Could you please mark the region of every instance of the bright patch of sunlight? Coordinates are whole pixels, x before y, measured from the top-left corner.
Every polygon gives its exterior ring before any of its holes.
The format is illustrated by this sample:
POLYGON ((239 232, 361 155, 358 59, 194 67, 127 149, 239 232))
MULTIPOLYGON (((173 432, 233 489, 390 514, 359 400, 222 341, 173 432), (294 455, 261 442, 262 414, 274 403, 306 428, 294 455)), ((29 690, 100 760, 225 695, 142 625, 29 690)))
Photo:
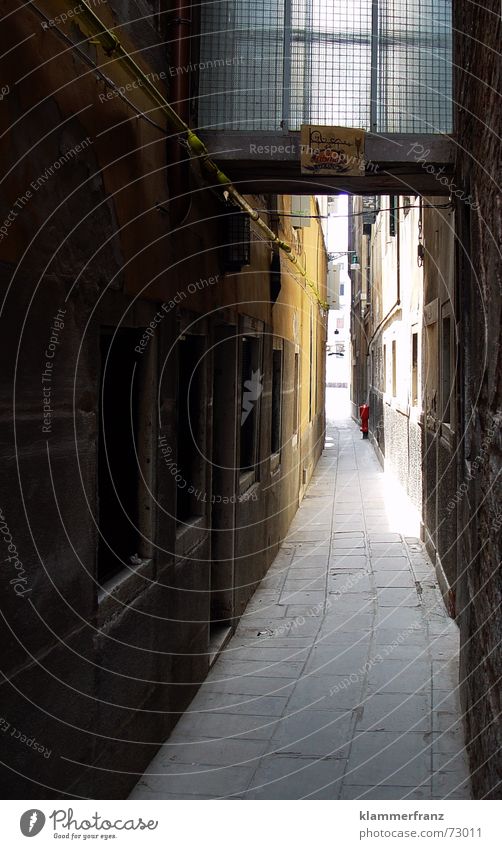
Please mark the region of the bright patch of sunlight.
POLYGON ((418 511, 402 487, 388 470, 384 475, 384 481, 383 492, 388 525, 388 530, 406 536, 415 537, 420 538, 420 516, 418 511))
POLYGON ((327 425, 333 422, 344 421, 351 418, 350 398, 348 389, 331 388, 327 386, 326 391, 326 421, 327 425))

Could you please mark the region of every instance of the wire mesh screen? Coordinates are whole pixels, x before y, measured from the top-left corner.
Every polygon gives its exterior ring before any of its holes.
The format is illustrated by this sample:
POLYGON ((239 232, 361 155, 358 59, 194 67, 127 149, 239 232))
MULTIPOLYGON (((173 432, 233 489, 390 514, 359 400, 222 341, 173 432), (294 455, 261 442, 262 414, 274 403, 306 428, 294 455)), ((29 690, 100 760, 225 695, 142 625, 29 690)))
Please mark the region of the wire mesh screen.
POLYGON ((371 47, 371 3, 366 0, 354 0, 350 3, 337 0, 292 0, 292 67, 290 93, 290 114, 285 117, 290 128, 296 129, 303 123, 330 124, 344 126, 369 127, 370 119, 371 47))
POLYGON ((211 0, 202 6, 201 59, 199 73, 199 122, 202 127, 253 130, 297 129, 304 123, 361 127, 379 132, 450 132, 452 119, 451 90, 451 0, 266 0, 211 0))
POLYGON ((451 0, 387 0, 379 3, 378 49, 378 87, 377 96, 378 106, 377 125, 381 132, 450 132, 452 124, 452 44, 451 0))
POLYGON ((284 0, 212 0, 202 7, 202 33, 200 51, 199 80, 199 124, 204 127, 251 130, 273 130, 281 125, 283 107, 282 102, 284 71, 284 0))

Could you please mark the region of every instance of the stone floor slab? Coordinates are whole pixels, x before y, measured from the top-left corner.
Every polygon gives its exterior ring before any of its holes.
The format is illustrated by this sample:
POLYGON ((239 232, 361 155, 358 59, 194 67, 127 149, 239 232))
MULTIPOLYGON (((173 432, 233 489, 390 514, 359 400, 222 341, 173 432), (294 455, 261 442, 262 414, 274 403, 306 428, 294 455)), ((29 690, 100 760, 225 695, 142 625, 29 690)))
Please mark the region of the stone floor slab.
POLYGON ((398 693, 411 694, 424 691, 430 693, 431 687, 431 665, 425 660, 418 660, 402 661, 396 660, 391 657, 379 662, 380 652, 375 655, 376 662, 369 671, 367 676, 368 692, 373 693, 398 693))
POLYGON ((326 580, 326 574, 325 572, 319 577, 310 577, 310 575, 302 579, 296 578, 287 579, 282 590, 282 595, 284 596, 303 591, 320 591, 324 592, 326 580))
POLYGON ((222 662, 215 668, 211 672, 207 680, 213 683, 223 683, 227 681, 253 676, 280 678, 298 678, 302 671, 304 664, 302 660, 274 661, 257 661, 245 660, 239 661, 222 659, 222 662))
POLYGON ((392 557, 384 556, 380 556, 376 557, 372 554, 372 565, 375 572, 383 571, 406 572, 412 575, 410 564, 407 558, 402 556, 396 556, 392 557))
POLYGON ((357 723, 356 730, 402 732, 410 731, 419 732, 432 732, 432 719, 429 694, 425 693, 409 696, 405 694, 385 694, 379 693, 365 698, 361 710, 361 717, 357 723))
MULTIPOLYGON (((245 767, 233 766, 229 769, 224 767, 204 766, 181 764, 172 764, 167 773, 155 775, 147 774, 142 781, 143 786, 156 792, 164 792, 180 798, 189 795, 203 795, 208 794, 216 798, 220 798, 243 791, 248 787, 254 771, 253 767, 245 767)), ((137 796, 133 794, 130 798, 149 798, 148 795, 137 796)))
POLYGON ((401 608, 406 607, 417 608, 421 602, 417 592, 416 587, 410 588, 400 588, 392 586, 384 588, 377 588, 377 602, 380 607, 401 608))
POLYGON ((246 798, 250 799, 283 800, 292 800, 303 799, 331 800, 339 798, 345 764, 344 760, 330 758, 326 759, 320 759, 292 757, 288 755, 273 755, 264 759, 252 780, 251 787, 246 794, 246 798))
POLYGON ((368 786, 370 787, 345 785, 343 786, 340 798, 343 800, 353 800, 357 799, 364 800, 418 800, 431 798, 431 785, 427 783, 419 787, 413 788, 394 786, 368 786))
POLYGON ((257 765, 269 747, 267 741, 236 739, 230 741, 210 738, 193 743, 181 736, 174 738, 175 742, 170 745, 164 745, 151 765, 149 774, 157 772, 169 772, 169 766, 174 763, 211 766, 217 765, 224 766, 241 766, 252 767, 257 765))
POLYGON ((205 694, 201 701, 194 700, 191 704, 189 709, 190 713, 202 716, 207 712, 227 714, 236 714, 252 716, 266 716, 275 717, 283 715, 288 699, 288 694, 282 695, 234 695, 226 693, 214 693, 209 696, 205 694))
POLYGON ((416 583, 413 576, 409 570, 387 571, 382 570, 374 572, 374 582, 377 589, 378 590, 386 588, 399 589, 416 589, 416 583))
POLYGON ((430 779, 432 758, 430 735, 418 732, 398 733, 400 732, 359 732, 353 741, 347 771, 343 784, 360 785, 373 785, 380 784, 407 787, 417 787, 430 779))
MULTIPOLYGON (((244 696, 248 695, 253 696, 277 696, 290 695, 296 684, 296 679, 278 678, 254 676, 255 677, 243 677, 230 680, 227 679, 221 680, 216 683, 209 681, 204 682, 201 686, 198 695, 209 696, 210 694, 219 693, 229 694, 237 696, 244 696)), ((209 700, 205 703, 209 706, 209 700)))
POLYGON ((304 674, 322 677, 329 676, 349 675, 363 666, 368 657, 368 643, 364 646, 338 646, 318 644, 312 650, 304 669, 304 674))
POLYGON ((276 753, 295 755, 300 758, 307 757, 340 759, 346 759, 348 755, 350 738, 353 724, 353 718, 350 712, 303 710, 282 719, 271 741, 272 750, 276 753))
POLYGON ((324 588, 321 590, 308 590, 284 591, 281 595, 279 603, 282 605, 305 605, 308 607, 324 602, 326 595, 324 588))

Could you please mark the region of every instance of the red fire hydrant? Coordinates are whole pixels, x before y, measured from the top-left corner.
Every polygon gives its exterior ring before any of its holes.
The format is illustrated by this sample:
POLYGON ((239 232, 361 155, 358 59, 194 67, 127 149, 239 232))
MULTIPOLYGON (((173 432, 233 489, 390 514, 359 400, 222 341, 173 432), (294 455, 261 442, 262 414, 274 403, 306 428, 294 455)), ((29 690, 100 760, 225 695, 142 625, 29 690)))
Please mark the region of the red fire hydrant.
POLYGON ((368 439, 369 421, 369 404, 364 404, 359 407, 360 418, 361 420, 361 425, 360 429, 363 435, 363 439, 368 439))

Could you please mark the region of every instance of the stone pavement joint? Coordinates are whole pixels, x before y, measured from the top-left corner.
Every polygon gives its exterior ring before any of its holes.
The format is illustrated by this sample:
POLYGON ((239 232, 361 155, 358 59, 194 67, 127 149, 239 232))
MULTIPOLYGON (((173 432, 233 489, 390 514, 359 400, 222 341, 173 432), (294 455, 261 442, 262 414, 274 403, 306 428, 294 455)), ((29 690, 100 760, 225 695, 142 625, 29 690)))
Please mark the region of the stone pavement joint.
POLYGON ((447 615, 432 565, 421 542, 400 525, 386 488, 387 480, 368 441, 362 441, 357 427, 350 420, 328 426, 326 447, 280 551, 249 604, 233 636, 170 737, 163 744, 130 796, 137 799, 470 799, 469 780, 458 694, 458 627, 447 615))

